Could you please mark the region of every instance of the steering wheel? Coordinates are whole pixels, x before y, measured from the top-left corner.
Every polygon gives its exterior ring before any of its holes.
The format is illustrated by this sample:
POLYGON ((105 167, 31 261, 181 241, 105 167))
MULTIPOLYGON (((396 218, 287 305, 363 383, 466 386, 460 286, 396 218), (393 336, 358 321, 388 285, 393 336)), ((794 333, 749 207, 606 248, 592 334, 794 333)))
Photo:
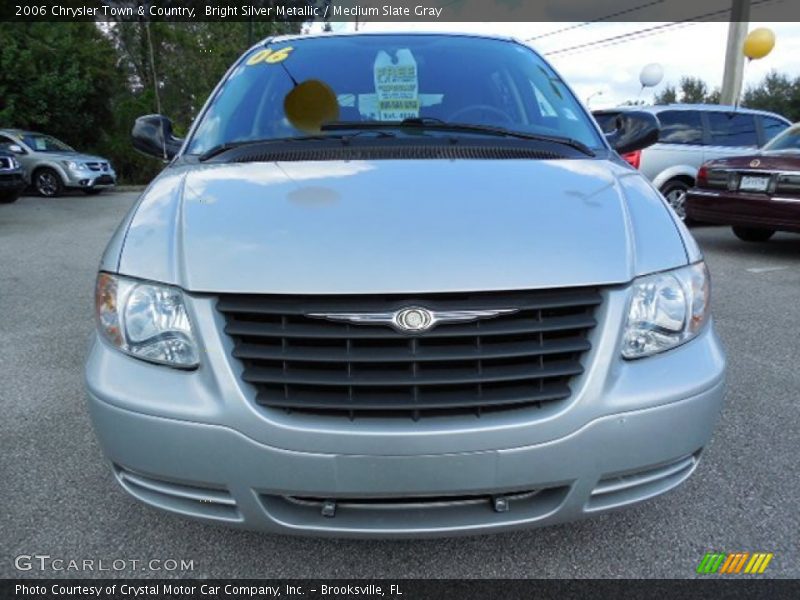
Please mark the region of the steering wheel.
POLYGON ((505 112, 494 106, 483 104, 476 104, 463 107, 457 110, 449 116, 448 120, 452 122, 460 122, 458 118, 471 112, 477 112, 479 111, 488 112, 499 117, 503 123, 507 123, 511 121, 509 115, 505 112))

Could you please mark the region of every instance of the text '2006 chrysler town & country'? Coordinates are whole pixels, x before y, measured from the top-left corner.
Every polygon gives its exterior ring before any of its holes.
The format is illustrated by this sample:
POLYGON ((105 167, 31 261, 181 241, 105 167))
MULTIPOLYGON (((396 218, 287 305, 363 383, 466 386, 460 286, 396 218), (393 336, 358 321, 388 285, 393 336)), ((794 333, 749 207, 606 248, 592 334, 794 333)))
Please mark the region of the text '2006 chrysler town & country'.
POLYGON ((529 47, 508 39, 461 35, 360 34, 271 38, 244 53, 212 94, 185 140, 174 138, 169 120, 157 114, 141 117, 132 136, 138 149, 171 160, 124 219, 102 258, 96 293, 97 332, 86 365, 89 409, 99 441, 122 488, 143 502, 187 516, 265 531, 313 535, 403 537, 491 532, 568 521, 650 498, 681 484, 694 471, 721 409, 726 360, 709 315, 710 279, 696 242, 649 182, 617 156, 655 142, 659 123, 653 115, 627 112, 607 139, 554 70, 529 47))

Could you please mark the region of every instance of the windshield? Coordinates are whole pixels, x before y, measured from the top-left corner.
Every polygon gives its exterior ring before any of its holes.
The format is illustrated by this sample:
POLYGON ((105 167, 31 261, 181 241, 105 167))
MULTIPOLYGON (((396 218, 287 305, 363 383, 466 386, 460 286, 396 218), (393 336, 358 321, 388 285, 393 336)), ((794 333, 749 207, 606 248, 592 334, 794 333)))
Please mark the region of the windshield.
POLYGON ((74 152, 74 149, 57 139, 50 136, 39 134, 23 134, 22 139, 27 146, 38 152, 74 152))
POLYGON ((763 147, 763 151, 775 151, 800 152, 800 126, 795 126, 786 130, 777 136, 763 147))
POLYGON ((384 122, 423 118, 453 123, 499 127, 518 132, 573 138, 591 148, 602 148, 603 144, 590 119, 568 88, 549 66, 529 48, 514 42, 461 36, 413 35, 361 35, 309 38, 277 43, 250 51, 233 71, 202 118, 188 147, 189 154, 201 154, 222 144, 255 140, 288 138, 308 135, 309 131, 298 128, 296 119, 290 122, 285 110, 287 94, 308 80, 322 81, 336 99, 327 121, 384 122))

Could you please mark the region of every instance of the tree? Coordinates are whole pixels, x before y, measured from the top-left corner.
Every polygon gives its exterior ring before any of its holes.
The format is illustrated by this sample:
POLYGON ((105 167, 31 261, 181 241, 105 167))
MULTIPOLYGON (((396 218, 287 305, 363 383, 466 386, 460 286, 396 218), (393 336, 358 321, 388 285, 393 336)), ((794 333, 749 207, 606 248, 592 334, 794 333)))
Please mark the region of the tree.
POLYGON ((709 92, 707 84, 699 78, 688 76, 681 77, 677 90, 674 85, 669 84, 659 93, 655 94, 654 104, 692 103, 699 103, 714 104, 719 102, 720 94, 719 88, 709 92))
POLYGON ((100 143, 104 132, 113 121, 111 97, 120 92, 114 48, 93 23, 73 22, 55 25, 48 23, 0 23, 0 87, 0 126, 40 130, 56 136, 77 147, 93 147, 100 143))
MULTIPOLYGON (((162 112, 174 120, 179 129, 187 128, 216 84, 235 60, 247 49, 249 38, 262 39, 271 35, 300 32, 301 23, 237 22, 200 22, 182 23, 160 22, 119 22, 109 27, 108 33, 118 52, 121 66, 132 92, 139 94, 147 90, 155 94, 153 71, 156 77, 162 112), (150 61, 150 43, 153 48, 153 65, 150 61)), ((151 113, 157 108, 154 103, 150 108, 151 113)))
POLYGON ((681 103, 702 103, 706 101, 708 94, 708 88, 705 82, 698 78, 689 76, 683 76, 680 81, 681 99, 681 103))
POLYGON ((677 103, 677 95, 676 88, 671 85, 667 85, 663 90, 655 95, 654 102, 656 104, 664 105, 677 103))
POLYGON ((757 85, 748 87, 744 94, 742 104, 747 107, 769 111, 780 114, 793 121, 800 121, 800 77, 791 80, 788 76, 772 71, 757 85))

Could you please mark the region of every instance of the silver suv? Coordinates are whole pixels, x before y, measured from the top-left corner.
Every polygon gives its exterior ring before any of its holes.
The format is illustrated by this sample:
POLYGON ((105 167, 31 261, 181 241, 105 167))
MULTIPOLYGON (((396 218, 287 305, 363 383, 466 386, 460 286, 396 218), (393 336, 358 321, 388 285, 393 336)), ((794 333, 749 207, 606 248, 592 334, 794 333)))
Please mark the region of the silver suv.
POLYGON ((49 135, 17 129, 0 129, 0 144, 12 149, 25 170, 28 184, 32 186, 39 195, 47 197, 59 196, 66 188, 82 190, 85 194, 96 194, 105 189, 113 188, 116 183, 116 173, 108 160, 100 157, 80 153, 61 141, 49 135))
POLYGON ((172 162, 151 184, 114 234, 101 261, 96 290, 97 330, 85 365, 89 409, 99 441, 122 488, 145 503, 186 516, 272 532, 342 536, 415 536, 489 532, 572 520, 641 501, 675 488, 695 471, 721 409, 726 361, 710 317, 709 278, 699 247, 650 182, 617 156, 655 142, 658 122, 652 114, 627 112, 607 139, 556 71, 532 49, 513 40, 462 35, 332 35, 268 39, 244 53, 217 87, 184 140, 173 138, 169 119, 155 114, 138 119, 132 133, 136 148, 172 162))
POLYGON ((647 176, 661 192, 680 217, 685 220, 685 208, 684 204, 686 191, 694 185, 698 169, 704 162, 715 159, 751 153, 754 148, 761 146, 791 125, 790 121, 777 114, 729 106, 697 104, 674 104, 593 111, 594 115, 603 130, 607 132, 614 128, 614 117, 622 111, 629 110, 646 111, 657 116, 661 126, 659 141, 646 149, 626 154, 623 158, 647 176))

